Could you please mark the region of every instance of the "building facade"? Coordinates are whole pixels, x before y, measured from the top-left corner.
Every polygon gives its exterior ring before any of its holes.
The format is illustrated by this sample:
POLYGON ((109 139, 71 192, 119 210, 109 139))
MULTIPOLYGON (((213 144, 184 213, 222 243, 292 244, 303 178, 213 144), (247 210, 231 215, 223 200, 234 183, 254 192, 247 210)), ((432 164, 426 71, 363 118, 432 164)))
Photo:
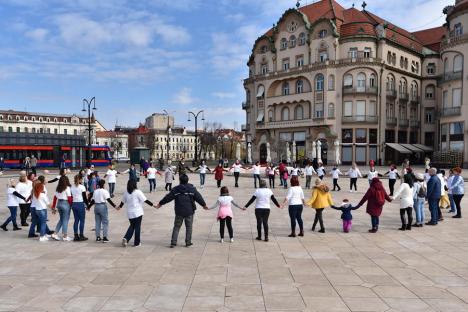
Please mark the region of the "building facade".
POLYGON ((170 115, 163 114, 157 113, 153 113, 152 115, 147 117, 145 120, 145 126, 150 129, 161 130, 166 130, 169 128, 173 128, 174 126, 174 117, 170 115))
MULTIPOLYGON (((88 140, 88 118, 84 116, 59 114, 39 113, 26 112, 10 110, 0 110, 0 132, 21 133, 66 135, 83 136, 88 140)), ((105 131, 105 129, 93 116, 91 124, 92 132, 92 144, 96 144, 96 131, 105 131)))
POLYGON ((467 118, 468 111, 462 107, 463 92, 464 50, 468 53, 463 32, 463 24, 468 23, 468 0, 456 1, 455 6, 446 8, 447 25, 412 33, 396 26, 368 11, 364 2, 362 11, 353 7, 346 9, 334 0, 322 0, 315 3, 285 12, 273 28, 256 40, 248 63, 249 76, 244 82, 247 97, 241 108, 246 109, 246 124, 242 126, 252 147, 253 158, 265 162, 267 142, 271 147, 271 158, 285 159, 288 147, 294 146, 296 158, 318 158, 333 164, 338 153, 343 163, 366 163, 372 159, 381 164, 396 162, 408 157, 421 160, 429 152, 449 149, 463 152, 467 155, 468 147, 465 141, 463 120, 467 118), (321 155, 312 154, 319 140, 321 144, 321 155))
POLYGON ((110 131, 96 131, 96 137, 97 145, 107 146, 111 148, 111 157, 116 160, 129 159, 128 140, 128 135, 122 132, 110 131))

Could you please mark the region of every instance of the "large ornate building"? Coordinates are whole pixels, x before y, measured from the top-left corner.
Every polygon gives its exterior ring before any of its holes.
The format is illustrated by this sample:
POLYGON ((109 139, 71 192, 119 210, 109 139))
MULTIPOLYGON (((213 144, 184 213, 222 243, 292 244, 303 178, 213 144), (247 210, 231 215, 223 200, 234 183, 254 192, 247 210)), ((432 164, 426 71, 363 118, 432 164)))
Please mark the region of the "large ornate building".
POLYGON ((295 146, 297 158, 320 158, 334 163, 337 148, 343 163, 366 163, 372 159, 383 164, 400 161, 404 157, 423 158, 426 152, 444 150, 460 151, 468 155, 464 121, 468 119, 468 109, 462 103, 468 88, 463 88, 465 62, 464 55, 468 53, 468 38, 462 30, 468 26, 468 0, 457 0, 455 6, 446 7, 447 23, 439 27, 411 33, 368 11, 364 2, 361 11, 353 7, 346 9, 334 0, 322 0, 309 5, 286 11, 272 29, 257 39, 248 62, 249 76, 244 82, 246 100, 242 105, 246 112, 246 140, 252 144, 253 158, 265 161, 267 157, 267 142, 271 148, 271 158, 276 159, 285 158, 287 146, 295 146), (311 155, 318 140, 322 143, 321 155, 311 155))

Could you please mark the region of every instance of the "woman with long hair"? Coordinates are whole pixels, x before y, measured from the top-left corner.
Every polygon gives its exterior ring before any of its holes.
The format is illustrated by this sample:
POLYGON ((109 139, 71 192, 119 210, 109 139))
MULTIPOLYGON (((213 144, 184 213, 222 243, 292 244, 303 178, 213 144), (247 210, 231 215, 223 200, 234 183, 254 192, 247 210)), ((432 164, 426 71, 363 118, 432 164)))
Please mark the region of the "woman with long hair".
POLYGON ((55 229, 55 233, 51 236, 56 240, 70 241, 72 240, 67 234, 69 220, 72 201, 71 186, 68 177, 64 175, 65 176, 60 177, 56 190, 52 207, 52 213, 55 214, 57 210, 59 214, 59 220, 55 229), (59 237, 58 234, 61 229, 62 231, 62 238, 59 237))
POLYGON ((411 230, 412 222, 413 221, 412 212, 414 204, 413 189, 413 180, 410 175, 405 175, 403 178, 403 182, 398 190, 394 194, 394 196, 389 196, 392 200, 400 197, 400 215, 402 226, 398 229, 402 231, 411 230), (407 221, 405 217, 406 213, 408 217, 407 221))
POLYGON ((358 204, 358 208, 367 202, 367 206, 366 211, 371 217, 372 228, 368 231, 371 233, 375 233, 378 231, 379 223, 379 218, 382 212, 385 201, 391 202, 392 200, 387 193, 378 177, 372 179, 370 186, 366 193, 358 204))
POLYGON ((312 190, 312 196, 305 204, 315 209, 315 216, 312 228, 312 231, 314 231, 318 222, 320 224, 320 228, 319 233, 325 233, 325 230, 323 220, 323 215, 322 217, 323 212, 326 207, 332 207, 333 203, 331 196, 329 187, 319 178, 315 180, 315 185, 312 190))
MULTIPOLYGON (((105 180, 99 180, 98 185, 98 189, 94 191, 93 196, 89 205, 88 210, 95 204, 96 205, 94 210, 95 216, 95 226, 96 242, 101 242, 106 243, 111 241, 108 238, 108 231, 109 223, 107 202, 114 208, 116 208, 116 206, 111 199, 109 192, 105 188, 105 180), (101 239, 101 228, 103 235, 101 239)), ((132 179, 128 180, 136 183, 136 181, 132 179)))
POLYGON ((291 186, 288 190, 287 196, 283 202, 283 206, 288 201, 288 209, 290 218, 291 226, 291 233, 288 237, 296 237, 296 220, 300 230, 298 236, 304 236, 302 214, 304 202, 304 194, 301 186, 300 185, 298 176, 292 176, 290 182, 291 186))
POLYGON ((49 240, 47 234, 47 210, 50 205, 50 202, 46 194, 45 189, 45 183, 39 180, 34 183, 32 197, 32 204, 35 208, 35 211, 40 229, 40 236, 39 241, 43 242, 49 240))
POLYGON ((86 189, 83 184, 83 177, 79 174, 74 177, 74 183, 71 188, 72 200, 72 209, 74 217, 74 222, 73 226, 74 234, 74 241, 85 241, 89 239, 84 236, 84 228, 86 212, 86 207, 88 204, 88 199, 86 193, 86 189), (79 229, 79 235, 78 232, 78 227, 79 229))
POLYGON ((354 187, 354 192, 357 192, 357 181, 358 177, 362 177, 362 175, 356 163, 353 163, 351 168, 350 168, 346 174, 350 177, 350 192, 353 192, 353 185, 354 187))

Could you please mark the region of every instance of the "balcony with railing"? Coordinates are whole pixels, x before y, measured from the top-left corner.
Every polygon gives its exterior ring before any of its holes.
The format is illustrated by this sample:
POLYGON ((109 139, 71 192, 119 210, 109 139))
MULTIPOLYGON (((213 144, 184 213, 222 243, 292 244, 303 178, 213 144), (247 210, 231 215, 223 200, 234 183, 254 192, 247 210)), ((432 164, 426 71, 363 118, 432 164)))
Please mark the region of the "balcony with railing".
POLYGON ((266 103, 264 103, 268 106, 269 105, 285 103, 301 102, 306 101, 311 101, 313 100, 312 96, 312 92, 303 92, 301 93, 294 93, 286 95, 282 95, 272 96, 266 98, 266 103))
POLYGON ((453 72, 445 73, 440 76, 439 77, 438 82, 439 84, 448 82, 456 80, 461 80, 462 78, 462 72, 460 71, 458 72, 453 72))
POLYGON ((246 102, 242 102, 242 109, 245 110, 249 108, 250 107, 250 103, 246 102))
POLYGON ((441 45, 441 50, 466 42, 468 39, 468 34, 463 34, 459 35, 457 34, 453 31, 451 31, 447 39, 442 40, 441 45))
POLYGON ((441 109, 440 113, 442 117, 456 116, 460 116, 461 114, 461 107, 451 107, 447 108, 442 108, 442 111, 441 109))
POLYGON ((396 90, 388 90, 387 88, 386 92, 386 96, 389 98, 394 98, 392 99, 396 98, 397 94, 396 90))
POLYGON ((378 91, 377 87, 350 87, 346 86, 344 87, 343 88, 343 95, 366 94, 377 95, 378 91))
POLYGON ((408 101, 409 97, 409 94, 406 92, 399 92, 399 96, 398 97, 400 101, 408 101))
POLYGON ((410 102, 413 104, 419 104, 420 102, 420 96, 416 95, 411 95, 410 98, 410 102))
POLYGON ((395 117, 388 117, 387 116, 386 121, 387 126, 396 126, 397 124, 397 118, 395 117))
POLYGON ((377 116, 361 115, 355 115, 353 116, 343 116, 342 118, 342 122, 345 123, 367 123, 374 124, 378 123, 378 118, 377 116))
POLYGON ((413 128, 419 128, 420 126, 420 122, 421 121, 412 119, 411 121, 410 119, 410 127, 413 128))
POLYGON ((409 125, 409 121, 408 119, 404 119, 400 118, 398 121, 398 123, 399 127, 403 127, 402 128, 410 126, 409 125))
POLYGON ((316 125, 332 124, 332 121, 328 121, 328 119, 322 117, 322 118, 315 119, 317 118, 300 119, 296 120, 278 121, 272 121, 266 122, 262 124, 257 124, 256 127, 258 129, 274 129, 291 128, 306 127, 310 127, 316 125))

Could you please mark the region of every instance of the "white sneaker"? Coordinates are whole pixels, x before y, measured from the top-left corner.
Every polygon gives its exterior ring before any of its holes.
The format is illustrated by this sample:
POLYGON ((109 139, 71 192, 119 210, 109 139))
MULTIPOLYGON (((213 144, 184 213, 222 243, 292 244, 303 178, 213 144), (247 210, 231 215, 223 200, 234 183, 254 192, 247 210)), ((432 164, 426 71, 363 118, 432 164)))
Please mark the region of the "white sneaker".
POLYGON ((141 243, 137 245, 134 245, 134 247, 141 247, 141 243))
POLYGON ((127 247, 128 242, 124 237, 122 240, 122 245, 123 247, 127 247))
POLYGON ((59 241, 61 240, 59 236, 58 238, 58 235, 54 233, 54 234, 51 235, 51 236, 54 240, 59 241))
POLYGON ((49 238, 45 236, 41 237, 40 236, 39 241, 42 242, 49 241, 49 238))
POLYGON ((73 239, 72 238, 67 236, 68 237, 63 237, 63 239, 62 240, 66 242, 72 241, 73 239))
POLYGON ((230 242, 233 243, 234 241, 233 237, 232 239, 231 237, 230 242))
POLYGON ((354 191, 350 190, 348 191, 351 193, 354 191))
POLYGON ((220 243, 224 243, 224 239, 220 239, 220 243))

